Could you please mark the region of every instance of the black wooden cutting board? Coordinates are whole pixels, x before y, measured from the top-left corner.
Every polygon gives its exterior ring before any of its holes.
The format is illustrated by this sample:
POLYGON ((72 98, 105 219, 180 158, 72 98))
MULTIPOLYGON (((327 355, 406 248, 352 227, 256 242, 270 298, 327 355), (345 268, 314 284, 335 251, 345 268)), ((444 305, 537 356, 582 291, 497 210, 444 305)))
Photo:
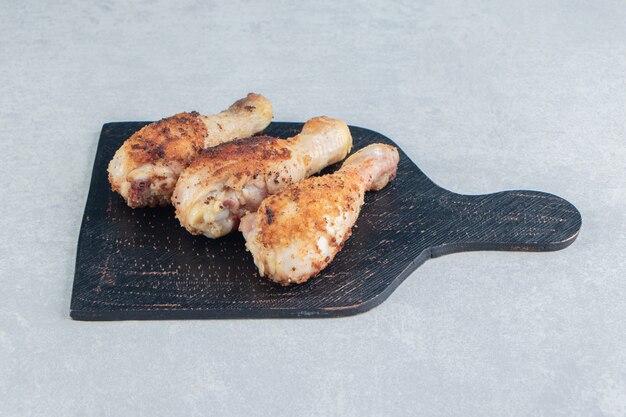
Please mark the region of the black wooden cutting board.
MULTIPOLYGON (((351 315, 367 311, 385 300, 406 277, 427 259, 455 252, 477 250, 551 251, 564 248, 574 241, 581 226, 581 215, 573 205, 554 195, 533 191, 507 191, 493 194, 472 196, 455 194, 436 186, 401 150, 397 178, 381 191, 369 193, 352 236, 332 263, 317 277, 300 286, 282 287, 260 277, 239 233, 215 240, 189 234, 178 224, 172 207, 152 209, 130 209, 119 196, 111 191, 107 179, 107 165, 123 141, 148 122, 123 122, 104 124, 99 143, 90 188, 79 238, 70 316, 79 320, 246 318, 292 317, 331 317, 351 315)), ((355 150, 379 142, 395 145, 391 140, 375 131, 351 126, 355 150)), ((274 122, 267 128, 266 134, 279 137, 289 137, 298 133, 304 124, 274 122)))

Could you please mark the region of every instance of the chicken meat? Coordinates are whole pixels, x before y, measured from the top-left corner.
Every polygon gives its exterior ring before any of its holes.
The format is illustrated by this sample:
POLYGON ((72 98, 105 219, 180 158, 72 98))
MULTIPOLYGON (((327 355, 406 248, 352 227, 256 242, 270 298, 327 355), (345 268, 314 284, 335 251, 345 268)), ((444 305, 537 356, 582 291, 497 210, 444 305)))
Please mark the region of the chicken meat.
POLYGON ((241 219, 240 229, 246 241, 246 247, 251 253, 261 275, 283 285, 304 282, 316 275, 330 263, 349 237, 364 202, 365 191, 382 189, 395 176, 399 157, 397 149, 386 144, 372 144, 351 155, 336 173, 306 179, 290 186, 264 200, 256 211, 248 214, 241 219))
POLYGON ((216 115, 205 116, 195 112, 178 114, 147 125, 127 139, 115 154, 108 167, 109 179, 113 191, 118 192, 131 208, 162 205, 168 204, 180 173, 198 156, 201 150, 240 138, 249 137, 265 129, 270 123, 272 116, 271 102, 261 95, 250 93, 244 98, 236 102, 226 110, 216 115))
POLYGON ((320 171, 327 166, 344 159, 351 149, 352 137, 346 124, 342 121, 326 117, 317 117, 308 121, 298 135, 288 139, 281 139, 265 136, 241 140, 208 149, 182 172, 172 197, 172 202, 176 209, 176 215, 183 227, 193 234, 203 234, 210 238, 218 238, 237 228, 240 218, 249 211, 255 211, 266 196, 273 194, 287 186, 320 171))

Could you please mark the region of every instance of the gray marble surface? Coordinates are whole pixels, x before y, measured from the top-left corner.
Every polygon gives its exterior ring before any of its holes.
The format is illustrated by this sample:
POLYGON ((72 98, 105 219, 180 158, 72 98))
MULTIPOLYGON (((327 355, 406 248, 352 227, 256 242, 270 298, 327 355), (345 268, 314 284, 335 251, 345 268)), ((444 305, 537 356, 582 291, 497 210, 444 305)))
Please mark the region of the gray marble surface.
POLYGON ((614 1, 375 2, 151 1, 49 2, 4 0, 0 11, 0 237, 0 416, 487 416, 626 416, 626 186, 626 4, 614 1), (308 320, 121 322, 98 323, 74 322, 68 316, 77 238, 100 128, 107 121, 152 120, 184 110, 215 112, 250 90, 266 94, 275 104, 275 120, 300 121, 322 113, 382 132, 395 140, 428 175, 443 186, 461 193, 482 193, 515 188, 539 189, 561 195, 575 204, 583 214, 583 230, 575 245, 558 253, 465 253, 429 261, 410 276, 386 302, 366 314, 344 319, 308 320))

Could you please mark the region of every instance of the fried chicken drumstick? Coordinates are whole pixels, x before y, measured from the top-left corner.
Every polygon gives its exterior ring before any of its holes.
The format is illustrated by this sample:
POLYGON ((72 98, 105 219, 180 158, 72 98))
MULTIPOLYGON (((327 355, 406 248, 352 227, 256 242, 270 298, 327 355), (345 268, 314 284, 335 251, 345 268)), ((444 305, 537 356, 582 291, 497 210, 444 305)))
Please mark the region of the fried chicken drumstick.
POLYGON ((216 115, 205 116, 195 112, 178 114, 147 125, 127 139, 110 162, 108 169, 111 188, 122 196, 130 207, 151 207, 168 204, 177 181, 180 174, 199 154, 204 149, 237 139, 249 137, 265 129, 270 123, 272 116, 271 102, 261 95, 250 93, 244 98, 236 102, 226 110, 216 115))
POLYGON ((252 255, 261 275, 283 285, 305 282, 328 266, 350 235, 364 201, 365 191, 382 189, 395 175, 399 158, 397 148, 382 144, 372 144, 351 155, 337 172, 332 174, 304 179, 265 199, 256 211, 248 214, 242 218, 239 228, 246 240, 246 246, 252 255))
POLYGON ((308 121, 298 135, 288 139, 281 139, 263 136, 233 142, 205 150, 181 175, 172 197, 172 202, 176 209, 176 215, 182 225, 192 234, 203 234, 210 238, 218 238, 237 228, 240 219, 247 211, 255 211, 263 199, 291 184, 318 172, 322 169, 345 158, 351 148, 352 138, 347 125, 342 121, 326 117, 317 117, 308 121))

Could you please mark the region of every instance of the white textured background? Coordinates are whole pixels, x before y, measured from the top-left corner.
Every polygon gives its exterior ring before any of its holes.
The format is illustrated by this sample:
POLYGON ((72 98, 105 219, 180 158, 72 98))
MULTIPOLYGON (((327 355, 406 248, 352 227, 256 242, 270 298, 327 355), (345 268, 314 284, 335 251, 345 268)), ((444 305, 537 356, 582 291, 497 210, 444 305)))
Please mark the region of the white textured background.
POLYGON ((49 2, 2 0, 0 10, 0 416, 442 416, 626 416, 626 4, 622 1, 444 1, 364 2, 160 1, 49 2), (302 121, 322 113, 382 132, 396 141, 429 176, 443 186, 462 193, 480 193, 515 188, 539 189, 561 195, 576 205, 583 214, 583 230, 574 246, 557 253, 467 253, 425 263, 380 307, 357 317, 327 320, 199 321, 83 323, 68 319, 77 238, 100 128, 107 121, 152 120, 184 110, 215 112, 250 90, 265 93, 275 104, 275 120, 302 121))

